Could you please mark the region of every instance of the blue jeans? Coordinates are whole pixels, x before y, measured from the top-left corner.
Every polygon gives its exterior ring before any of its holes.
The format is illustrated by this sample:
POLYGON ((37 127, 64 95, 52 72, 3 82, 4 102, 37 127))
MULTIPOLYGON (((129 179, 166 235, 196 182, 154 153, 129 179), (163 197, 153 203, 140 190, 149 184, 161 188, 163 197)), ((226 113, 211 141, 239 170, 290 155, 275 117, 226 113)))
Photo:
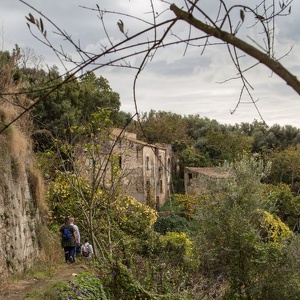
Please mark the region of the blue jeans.
POLYGON ((74 246, 66 246, 68 247, 64 247, 65 257, 65 261, 68 262, 75 262, 75 251, 76 247, 74 246))

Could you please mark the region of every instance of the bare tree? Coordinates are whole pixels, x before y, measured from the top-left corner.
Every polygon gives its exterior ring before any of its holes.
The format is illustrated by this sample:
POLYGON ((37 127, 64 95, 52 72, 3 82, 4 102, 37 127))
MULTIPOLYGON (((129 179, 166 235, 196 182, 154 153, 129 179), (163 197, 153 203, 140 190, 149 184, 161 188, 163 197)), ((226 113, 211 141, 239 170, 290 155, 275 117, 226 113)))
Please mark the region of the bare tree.
POLYGON ((112 124, 109 118, 109 112, 104 109, 99 110, 97 113, 93 114, 92 119, 88 124, 79 126, 71 126, 73 142, 71 143, 60 142, 54 143, 58 145, 57 154, 54 155, 59 162, 58 168, 54 165, 56 175, 56 179, 50 184, 48 196, 56 217, 60 217, 63 215, 76 215, 80 226, 94 248, 94 253, 99 257, 113 257, 113 242, 111 238, 115 236, 112 232, 116 222, 112 215, 118 199, 125 195, 126 187, 123 180, 131 174, 128 168, 120 168, 119 156, 123 156, 128 159, 126 155, 129 145, 118 136, 113 135, 112 124))
MULTIPOLYGON (((281 78, 300 95, 300 83, 296 76, 290 73, 280 62, 281 57, 275 57, 275 40, 276 18, 285 17, 291 13, 291 7, 293 0, 281 0, 277 3, 273 0, 265 0, 249 1, 246 6, 242 0, 240 4, 227 4, 231 1, 216 0, 208 6, 203 1, 195 0, 179 0, 172 4, 165 0, 148 0, 149 9, 141 17, 122 12, 114 11, 99 7, 81 7, 96 13, 106 37, 106 42, 101 44, 101 50, 97 53, 87 52, 79 42, 73 40, 71 35, 59 27, 44 14, 40 12, 24 0, 18 0, 34 11, 27 16, 28 26, 34 37, 46 46, 51 48, 64 67, 67 75, 60 85, 67 82, 88 68, 94 71, 101 68, 108 67, 130 68, 136 70, 135 79, 133 85, 133 96, 136 110, 138 114, 136 91, 136 86, 139 75, 152 58, 159 53, 160 49, 181 44, 186 45, 183 55, 187 55, 187 48, 192 47, 197 47, 202 55, 208 47, 225 45, 231 58, 233 64, 237 71, 237 75, 223 81, 238 79, 241 81, 241 89, 234 112, 244 97, 249 98, 260 115, 260 113, 252 94, 253 87, 246 77, 248 71, 260 64, 264 65, 281 78), (124 37, 121 41, 115 42, 107 24, 112 16, 119 19, 114 29, 118 29, 124 37), (64 43, 59 45, 52 42, 53 35, 60 37, 64 43), (77 55, 71 55, 65 50, 68 45, 73 47, 77 55), (243 64, 247 57, 253 58, 252 63, 243 64)), ((19 118, 58 87, 54 86, 45 92, 45 96, 30 104, 17 118, 19 118)), ((17 120, 13 119, 3 130, 17 120)), ((129 1, 128 6, 133 5, 129 1)))

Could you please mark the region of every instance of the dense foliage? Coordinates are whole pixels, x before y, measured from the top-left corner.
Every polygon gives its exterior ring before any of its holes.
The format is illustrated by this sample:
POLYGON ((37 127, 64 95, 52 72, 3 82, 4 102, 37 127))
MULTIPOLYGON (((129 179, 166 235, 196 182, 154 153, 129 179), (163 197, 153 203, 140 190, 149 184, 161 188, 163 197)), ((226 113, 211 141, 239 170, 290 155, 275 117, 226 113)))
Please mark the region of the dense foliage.
MULTIPOLYGON (((47 129, 56 137, 65 138, 69 136, 66 130, 72 126, 77 126, 89 122, 92 113, 96 112, 98 108, 102 108, 109 109, 112 113, 111 118, 115 120, 120 107, 119 95, 111 90, 107 80, 100 76, 98 79, 94 73, 88 72, 79 79, 74 78, 67 84, 62 85, 52 93, 48 95, 34 107, 33 111, 36 128, 38 130, 47 129)), ((39 85, 38 91, 32 92, 31 97, 36 100, 44 96, 45 90, 50 88, 54 84, 60 85, 63 79, 57 73, 51 74, 52 78, 51 82, 45 79, 39 85)), ((32 90, 37 90, 36 84, 32 90)))
MULTIPOLYGON (((94 261, 94 269, 98 276, 98 284, 92 285, 96 278, 87 279, 60 291, 60 296, 73 295, 76 300, 74 292, 83 290, 90 296, 96 287, 101 299, 254 299, 299 299, 300 284, 299 277, 300 238, 279 218, 276 203, 280 199, 278 188, 263 184, 261 179, 270 169, 270 165, 265 165, 261 159, 246 156, 240 161, 224 166, 231 171, 222 189, 217 188, 199 196, 177 195, 165 207, 166 212, 172 207, 173 214, 158 218, 153 210, 129 197, 116 199, 112 210, 106 212, 111 215, 110 222, 111 230, 105 232, 105 227, 99 227, 95 234, 105 239, 109 233, 113 241, 110 255, 101 256, 94 261)), ((288 190, 282 188, 283 192, 290 197, 288 190)))
MULTIPOLYGON (((291 292, 289 288, 278 291, 276 287, 283 278, 283 274, 280 270, 286 266, 286 245, 294 238, 291 230, 278 217, 270 212, 273 207, 265 197, 260 197, 264 187, 260 180, 267 171, 261 162, 251 158, 245 158, 231 167, 233 171, 224 189, 216 194, 210 193, 204 196, 196 216, 199 223, 199 228, 196 235, 197 247, 201 256, 202 269, 213 281, 219 278, 228 284, 223 297, 227 299, 275 299, 279 293, 282 300, 296 296, 292 293, 289 297, 283 297, 291 292)), ((284 275, 287 286, 292 283, 298 272, 297 270, 291 270, 290 276, 284 275)))

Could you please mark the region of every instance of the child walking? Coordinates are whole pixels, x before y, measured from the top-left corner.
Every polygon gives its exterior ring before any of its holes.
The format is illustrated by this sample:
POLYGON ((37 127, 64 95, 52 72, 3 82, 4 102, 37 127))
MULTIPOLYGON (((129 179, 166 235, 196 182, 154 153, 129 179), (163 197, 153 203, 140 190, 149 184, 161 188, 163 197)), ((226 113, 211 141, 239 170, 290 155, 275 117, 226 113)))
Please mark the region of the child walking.
POLYGON ((91 244, 89 242, 87 238, 86 238, 84 243, 81 248, 81 252, 82 256, 86 258, 87 260, 91 260, 93 256, 93 248, 91 244))

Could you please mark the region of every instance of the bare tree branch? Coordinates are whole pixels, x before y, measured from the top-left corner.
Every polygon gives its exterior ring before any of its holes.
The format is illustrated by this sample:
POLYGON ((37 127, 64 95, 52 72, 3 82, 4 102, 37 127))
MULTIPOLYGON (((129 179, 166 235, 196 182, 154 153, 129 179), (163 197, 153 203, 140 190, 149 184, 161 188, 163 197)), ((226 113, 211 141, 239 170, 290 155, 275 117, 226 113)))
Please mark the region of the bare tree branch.
POLYGON ((213 36, 227 43, 236 47, 259 61, 270 69, 276 74, 280 77, 300 95, 300 82, 295 75, 292 74, 277 61, 273 59, 268 55, 262 52, 256 48, 251 45, 240 39, 234 35, 227 32, 211 26, 206 24, 199 20, 195 18, 190 14, 177 7, 174 3, 169 7, 173 11, 177 18, 185 21, 189 24, 202 31, 209 35, 213 36))
MULTIPOLYGON (((159 49, 178 44, 185 44, 185 49, 183 55, 187 54, 188 47, 198 47, 202 49, 201 54, 210 46, 223 44, 227 44, 228 52, 238 74, 230 79, 241 79, 241 91, 234 112, 242 101, 245 93, 250 99, 262 119, 262 117, 256 105, 257 101, 252 97, 251 92, 253 88, 251 83, 247 80, 245 72, 260 64, 267 66, 270 70, 281 78, 300 95, 300 83, 296 76, 290 73, 274 56, 274 47, 275 17, 288 15, 290 11, 290 6, 293 0, 287 0, 279 2, 279 7, 272 1, 262 0, 257 4, 245 6, 241 4, 236 4, 229 7, 225 0, 218 0, 215 17, 206 12, 198 0, 184 0, 184 9, 179 7, 164 0, 159 1, 165 3, 176 16, 164 20, 160 19, 166 10, 162 9, 157 13, 155 9, 154 0, 149 0, 152 20, 147 20, 143 18, 125 13, 103 9, 98 5, 94 8, 80 7, 96 12, 100 20, 107 43, 101 42, 100 53, 87 52, 81 44, 72 40, 72 36, 60 28, 45 15, 33 7, 24 0, 19 0, 37 13, 43 18, 36 18, 31 14, 27 17, 27 21, 37 27, 42 36, 38 37, 30 27, 30 31, 36 39, 54 51, 64 67, 64 62, 72 63, 74 67, 69 69, 61 76, 64 78, 63 82, 50 88, 34 103, 25 108, 23 112, 3 128, 1 132, 40 102, 44 100, 49 94, 64 84, 76 77, 87 69, 94 71, 106 67, 130 68, 136 71, 133 83, 133 98, 136 114, 139 115, 138 110, 136 90, 139 76, 145 67, 154 57, 159 49), (264 38, 258 40, 254 37, 249 37, 251 44, 236 36, 251 15, 254 23, 244 30, 258 26, 261 30, 256 32, 264 38), (114 24, 124 34, 124 40, 115 43, 104 20, 105 14, 118 16, 119 21, 114 24), (58 46, 51 44, 49 36, 46 30, 47 25, 54 26, 54 33, 63 39, 64 43, 67 43, 73 47, 78 56, 74 58, 69 54, 65 52, 63 45, 58 46), (243 68, 241 64, 242 56, 238 54, 238 49, 258 61, 250 66, 243 68), (144 26, 131 35, 126 28, 127 20, 139 22, 144 26), (186 36, 182 38, 174 25, 180 24, 180 20, 186 22, 188 31, 183 31, 186 36), (234 13, 238 12, 239 20, 234 19, 234 13), (211 37, 215 38, 214 42, 209 41, 211 37), (133 57, 139 58, 132 62, 133 57)), ((249 36, 244 34, 245 39, 249 36)))

